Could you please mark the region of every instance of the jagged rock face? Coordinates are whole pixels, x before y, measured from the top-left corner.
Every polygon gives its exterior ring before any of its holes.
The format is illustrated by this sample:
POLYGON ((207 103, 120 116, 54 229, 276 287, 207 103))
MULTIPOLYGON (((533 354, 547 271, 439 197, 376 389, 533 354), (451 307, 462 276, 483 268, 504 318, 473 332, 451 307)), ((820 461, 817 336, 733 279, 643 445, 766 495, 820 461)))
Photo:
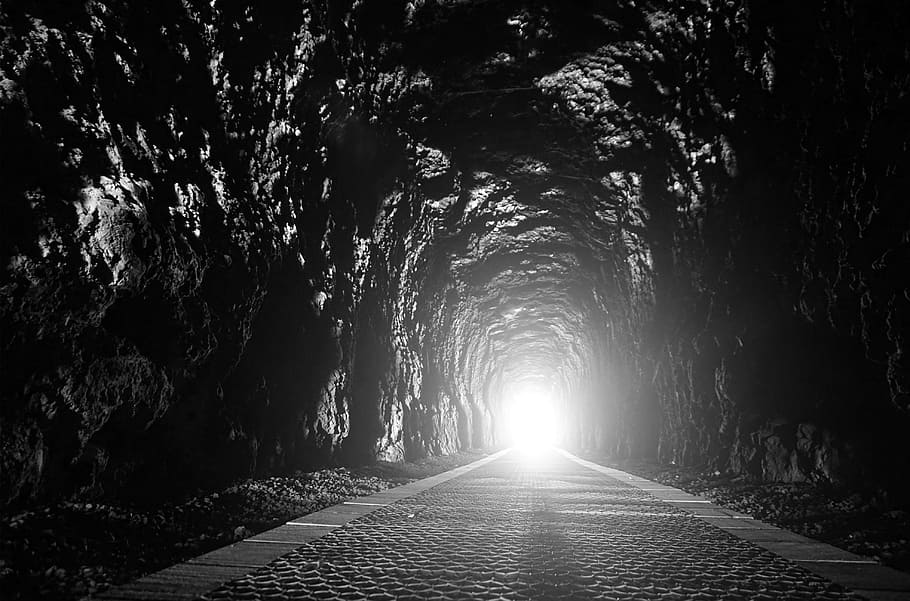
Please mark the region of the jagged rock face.
POLYGON ((662 9, 635 3, 489 2, 156 3, 93 2, 63 9, 36 2, 0 8, 0 131, 4 193, 2 226, 3 402, 0 408, 0 490, 5 504, 76 494, 145 496, 207 485, 233 477, 349 460, 394 459, 497 443, 504 391, 525 380, 553 389, 564 410, 567 444, 751 474, 771 480, 883 480, 874 465, 910 464, 903 438, 909 426, 910 210, 901 195, 907 182, 907 10, 813 1, 782 9, 755 2, 684 2, 662 9))

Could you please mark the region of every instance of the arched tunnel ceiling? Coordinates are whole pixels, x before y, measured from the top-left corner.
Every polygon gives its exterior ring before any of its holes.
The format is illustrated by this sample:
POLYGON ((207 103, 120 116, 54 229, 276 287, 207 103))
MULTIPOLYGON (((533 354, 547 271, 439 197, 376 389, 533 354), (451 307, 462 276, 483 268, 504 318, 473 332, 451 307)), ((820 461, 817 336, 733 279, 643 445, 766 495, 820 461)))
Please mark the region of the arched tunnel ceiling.
MULTIPOLYGON (((451 275, 461 294, 456 305, 449 308, 456 322, 466 321, 465 336, 484 341, 476 350, 476 362, 458 362, 466 367, 453 376, 462 380, 477 398, 490 402, 490 378, 495 374, 507 381, 548 373, 561 365, 569 382, 589 378, 592 367, 586 363, 596 361, 604 352, 592 347, 603 339, 591 333, 602 331, 610 319, 606 306, 600 305, 594 291, 605 289, 603 269, 611 270, 624 262, 625 246, 615 244, 620 232, 613 202, 601 201, 606 192, 598 181, 591 182, 600 188, 600 198, 583 186, 562 187, 507 173, 500 178, 484 171, 473 188, 468 189, 465 212, 444 244, 450 263, 451 275)), ((453 336, 445 342, 448 347, 465 346, 466 338, 453 336)), ((454 348, 439 360, 450 362, 457 354, 454 348)))
POLYGON ((892 0, 887 9, 823 0, 780 5, 749 0, 617 1, 444 0, 249 2, 76 3, 69 8, 29 0, 0 7, 0 125, 9 219, 2 219, 4 395, 0 482, 12 500, 81 489, 140 489, 175 472, 214 479, 362 458, 396 459, 489 444, 499 393, 510 383, 534 378, 554 384, 585 432, 575 432, 579 444, 785 479, 845 473, 854 423, 903 433, 910 390, 907 360, 906 230, 906 112, 906 5, 892 0))
POLYGON ((473 26, 505 27, 494 36, 472 38, 470 52, 449 51, 442 57, 403 50, 406 55, 426 58, 414 67, 429 76, 428 119, 415 133, 450 153, 463 171, 460 213, 449 221, 449 232, 442 244, 459 297, 446 308, 452 313, 453 335, 441 340, 438 360, 478 402, 496 404, 496 388, 507 382, 544 375, 558 378, 568 391, 590 384, 605 355, 612 315, 608 306, 626 303, 612 283, 628 278, 628 257, 644 257, 646 246, 638 237, 642 223, 626 190, 637 175, 609 169, 592 136, 562 105, 554 81, 574 58, 595 51, 614 26, 591 6, 578 7, 545 3, 525 7, 519 3, 426 4, 409 42, 416 45, 425 39, 447 39, 446 30, 469 19, 473 26))
MULTIPOLYGON (((683 330, 725 320, 716 289, 699 298, 700 277, 729 269, 732 260, 719 228, 730 227, 731 246, 749 247, 752 232, 762 232, 772 250, 744 250, 743 272, 789 270, 793 260, 780 257, 775 232, 793 231, 785 207, 770 199, 789 197, 786 188, 756 180, 786 181, 789 166, 773 163, 781 148, 797 146, 783 123, 805 122, 814 110, 788 95, 828 68, 829 57, 801 48, 804 27, 814 27, 815 8, 781 12, 752 3, 681 2, 660 6, 631 2, 464 2, 416 4, 403 39, 408 68, 425 78, 419 120, 403 127, 424 143, 444 150, 460 171, 459 202, 448 217, 446 235, 433 252, 443 252, 456 294, 447 296, 445 327, 439 328, 437 359, 454 383, 480 402, 489 402, 493 383, 561 369, 567 388, 590 388, 604 402, 617 375, 608 365, 639 374, 641 390, 665 378, 677 382, 660 393, 676 398, 679 390, 702 385, 685 381, 691 366, 669 374, 666 367, 686 346, 667 349, 667 359, 650 359, 634 366, 679 304, 692 307, 692 315, 675 326, 683 330), (756 222, 748 225, 725 217, 741 210, 756 222), (675 271, 693 271, 693 282, 678 281, 675 271), (732 208, 728 197, 736 197, 742 208, 732 208), (793 66, 814 59, 820 64, 793 66)), ((728 334, 701 335, 694 347, 708 357, 728 334)), ((738 292, 747 308, 761 293, 738 292)), ((702 380, 722 382, 725 366, 702 380)), ((722 274, 715 283, 721 289, 728 284, 722 274)), ((689 428, 681 416, 676 427, 689 428)))

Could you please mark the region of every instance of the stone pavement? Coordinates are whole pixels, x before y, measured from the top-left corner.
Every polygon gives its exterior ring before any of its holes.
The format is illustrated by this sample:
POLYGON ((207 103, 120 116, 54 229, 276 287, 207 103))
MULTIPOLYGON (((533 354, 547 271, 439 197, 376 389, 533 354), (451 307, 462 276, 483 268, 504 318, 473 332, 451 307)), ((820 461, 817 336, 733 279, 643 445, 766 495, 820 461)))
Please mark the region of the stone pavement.
POLYGON ((875 562, 770 526, 681 491, 581 460, 553 449, 534 456, 509 451, 435 477, 347 503, 299 519, 277 529, 201 557, 105 595, 105 599, 185 599, 202 592, 205 600, 290 599, 685 599, 699 600, 754 599, 838 600, 868 598, 884 600, 910 599, 910 575, 878 566, 875 562))

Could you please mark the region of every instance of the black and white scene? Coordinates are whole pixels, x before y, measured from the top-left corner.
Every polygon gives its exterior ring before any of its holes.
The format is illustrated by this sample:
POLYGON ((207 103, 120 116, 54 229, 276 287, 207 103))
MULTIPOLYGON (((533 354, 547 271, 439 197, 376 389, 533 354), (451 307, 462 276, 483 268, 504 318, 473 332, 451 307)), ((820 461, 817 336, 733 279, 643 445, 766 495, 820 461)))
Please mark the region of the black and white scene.
POLYGON ((894 0, 0 0, 0 600, 212 601, 319 600, 910 601, 910 1, 894 0))

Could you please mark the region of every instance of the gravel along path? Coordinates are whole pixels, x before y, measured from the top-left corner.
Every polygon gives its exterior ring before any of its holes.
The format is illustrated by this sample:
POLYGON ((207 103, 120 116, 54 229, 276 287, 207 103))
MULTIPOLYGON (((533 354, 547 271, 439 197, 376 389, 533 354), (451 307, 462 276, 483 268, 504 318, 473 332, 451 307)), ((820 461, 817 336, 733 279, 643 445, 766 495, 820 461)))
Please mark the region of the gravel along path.
POLYGON ((654 495, 556 452, 544 451, 532 457, 514 450, 446 481, 379 508, 302 545, 271 562, 201 595, 207 601, 387 599, 462 599, 499 601, 503 599, 626 599, 647 600, 810 599, 814 601, 860 601, 842 587, 654 495))
POLYGON ((587 459, 702 496, 721 506, 748 514, 760 520, 860 555, 871 557, 889 567, 910 572, 910 507, 907 502, 891 498, 877 490, 855 491, 818 483, 755 483, 741 477, 731 477, 720 473, 646 463, 612 461, 593 455, 583 455, 587 459))
MULTIPOLYGON (((150 509, 91 502, 66 502, 13 515, 0 515, 0 596, 6 601, 41 599, 72 600, 139 577, 273 527, 288 520, 347 500, 442 472, 483 457, 481 453, 462 453, 403 464, 384 463, 358 468, 336 468, 281 477, 247 480, 218 491, 150 509)), ((763 484, 695 470, 641 463, 614 462, 586 454, 588 459, 704 496, 721 505, 852 552, 876 558, 885 565, 910 572, 910 509, 873 492, 848 491, 817 484, 763 484)))
POLYGON ((149 509, 93 502, 65 502, 12 515, 0 515, 0 596, 6 601, 41 599, 73 600, 131 580, 281 524, 289 520, 358 496, 368 495, 401 484, 433 475, 479 459, 484 454, 467 452, 408 463, 384 463, 358 468, 335 468, 286 476, 247 480, 218 491, 149 509))

